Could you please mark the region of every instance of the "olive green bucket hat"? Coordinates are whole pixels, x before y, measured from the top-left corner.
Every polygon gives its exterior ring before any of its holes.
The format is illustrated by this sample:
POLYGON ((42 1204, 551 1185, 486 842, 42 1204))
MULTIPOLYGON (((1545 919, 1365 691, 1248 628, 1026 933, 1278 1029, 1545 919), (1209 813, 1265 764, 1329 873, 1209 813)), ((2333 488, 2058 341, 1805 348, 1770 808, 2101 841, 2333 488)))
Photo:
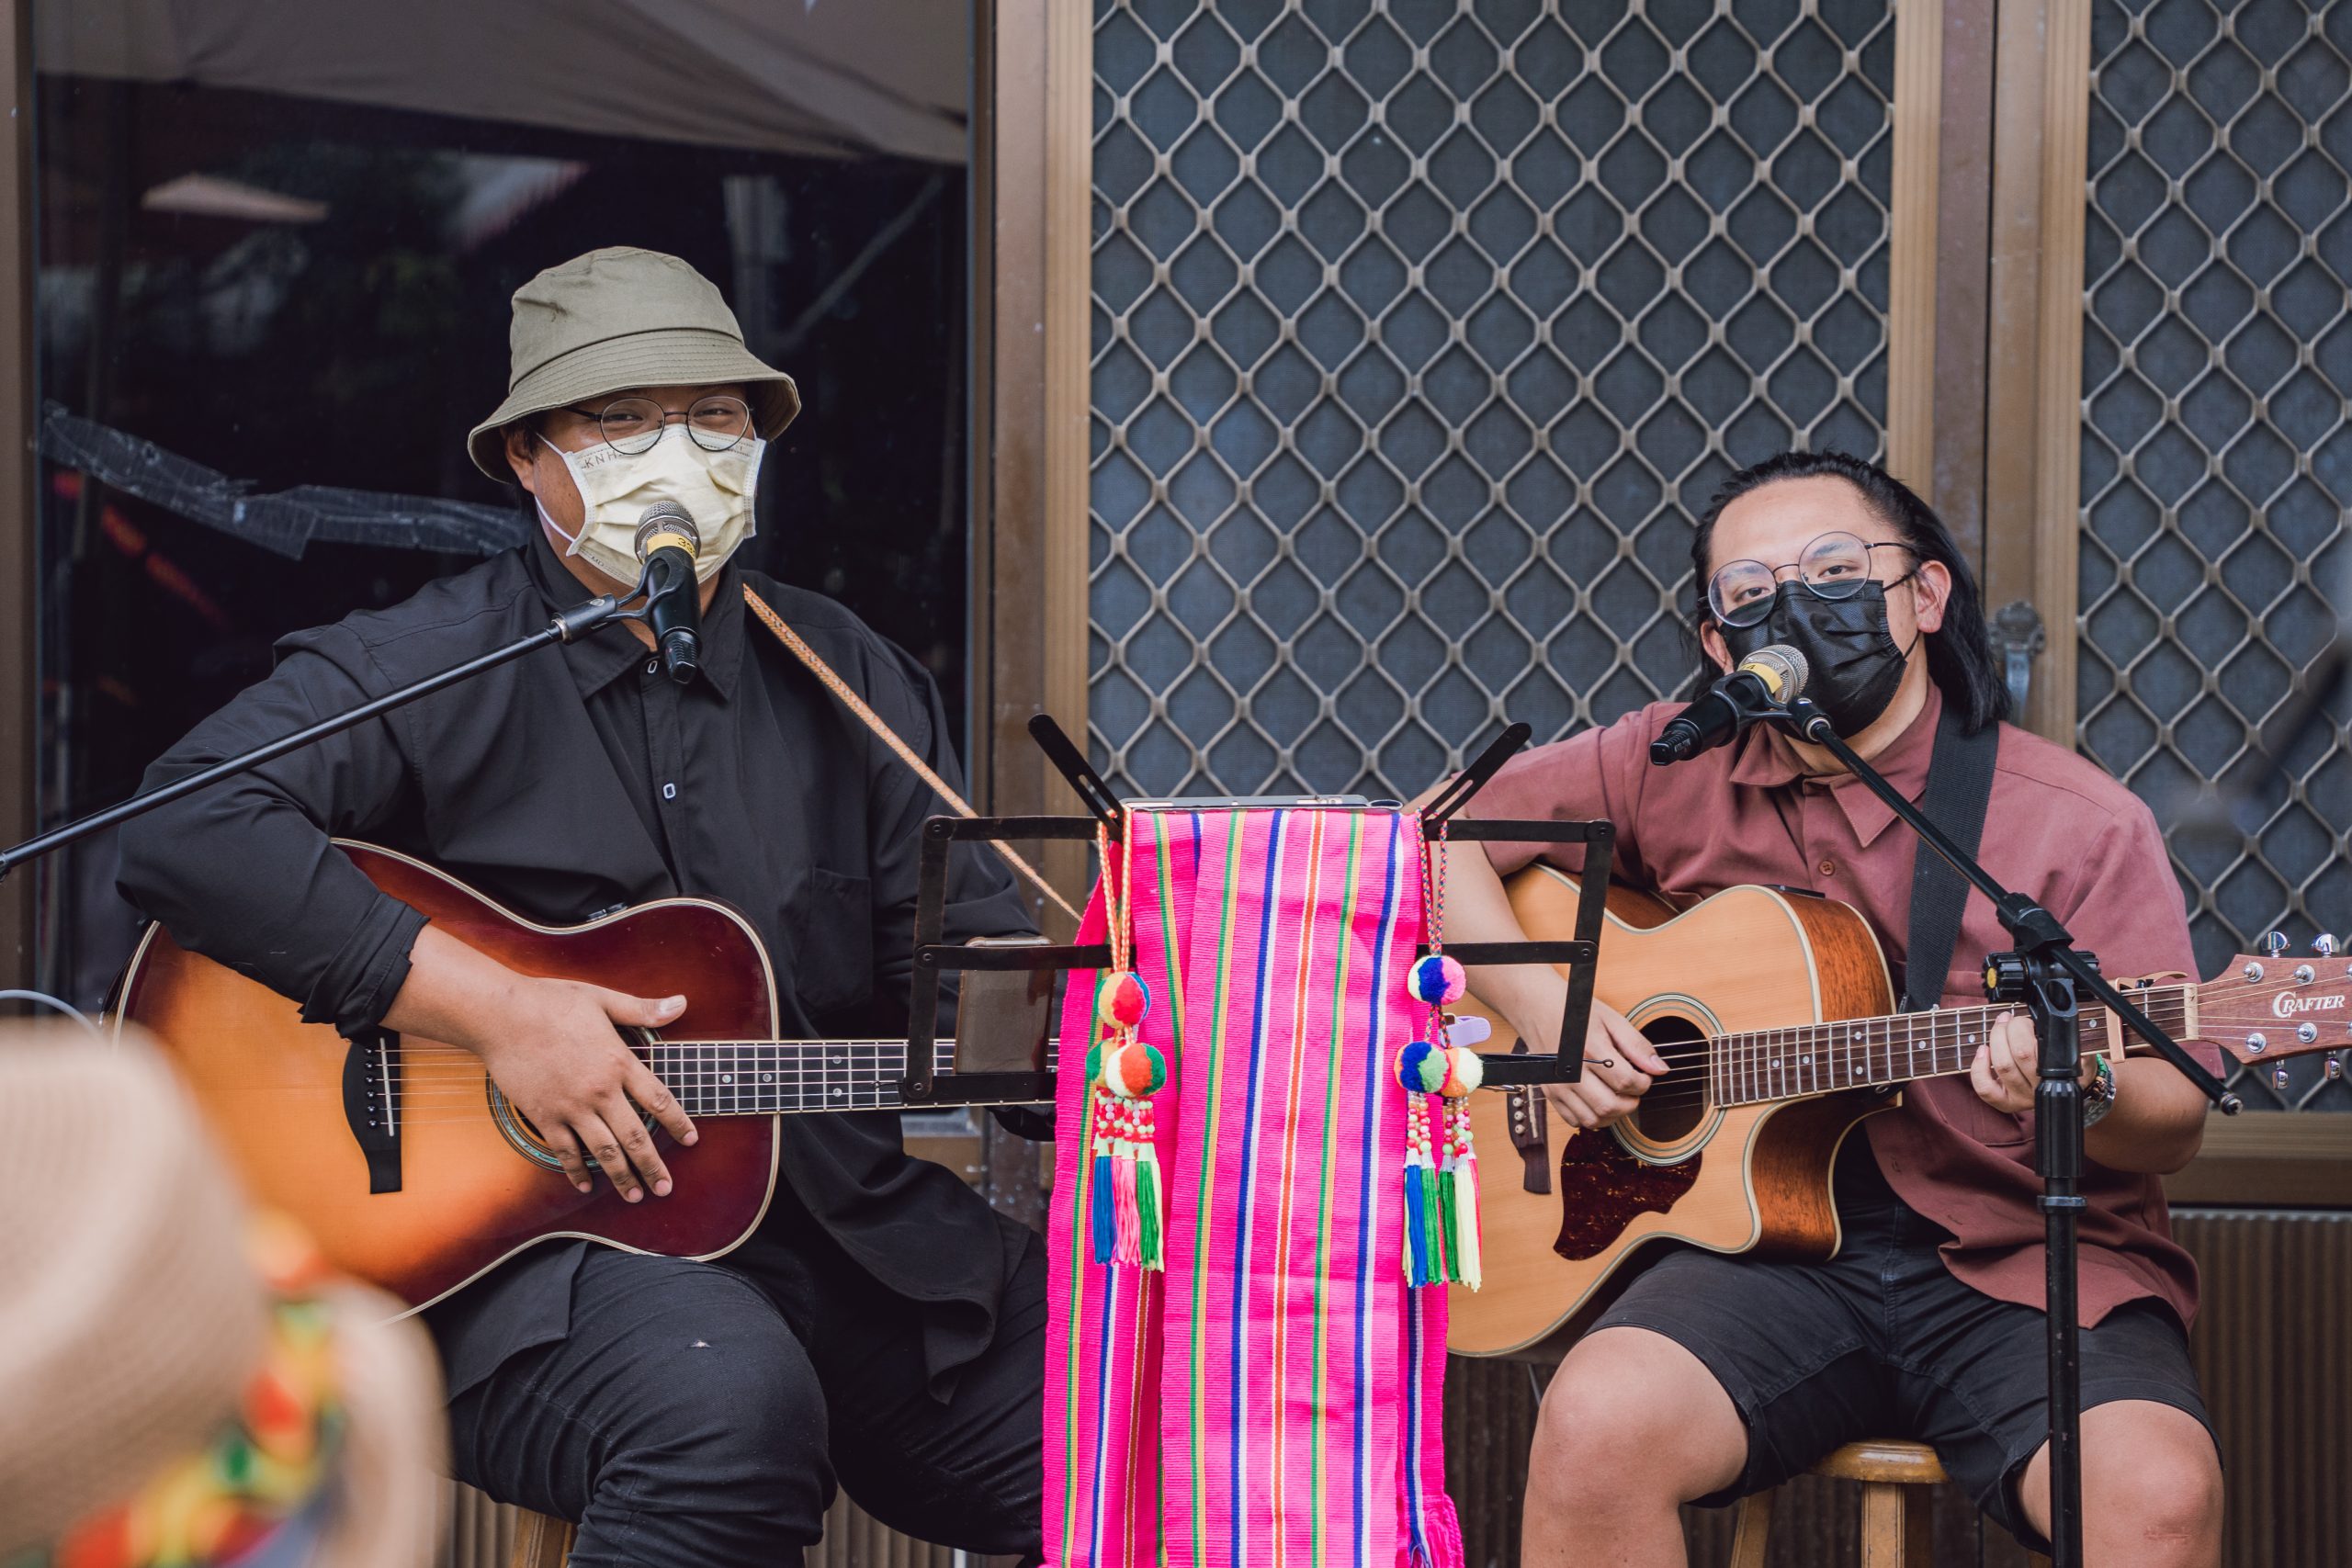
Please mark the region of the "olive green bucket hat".
POLYGON ((639 248, 606 248, 592 252, 542 272, 514 294, 510 337, 512 366, 508 396, 468 437, 468 449, 478 468, 496 481, 513 478, 503 454, 503 428, 517 419, 634 388, 743 382, 759 434, 771 440, 788 425, 801 407, 793 378, 753 357, 745 345, 738 321, 718 289, 683 259, 639 248))

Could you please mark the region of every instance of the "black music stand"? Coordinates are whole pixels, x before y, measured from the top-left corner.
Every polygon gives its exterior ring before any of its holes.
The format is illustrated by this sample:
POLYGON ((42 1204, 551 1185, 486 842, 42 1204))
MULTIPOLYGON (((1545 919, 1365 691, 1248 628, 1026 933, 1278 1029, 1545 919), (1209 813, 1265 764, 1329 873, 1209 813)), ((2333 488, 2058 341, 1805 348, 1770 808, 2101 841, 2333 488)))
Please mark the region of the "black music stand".
MULTIPOLYGON (((930 818, 922 830, 910 998, 910 1071, 899 1087, 906 1107, 1051 1100, 1057 1077, 1045 1037, 1052 1021, 1041 1019, 1023 1066, 979 1066, 942 1075, 936 1071, 936 1022, 941 977, 949 972, 1036 972, 1109 968, 1112 957, 1107 944, 957 945, 942 942, 948 852, 958 841, 1092 840, 1101 828, 1115 841, 1124 839, 1127 810, 1049 715, 1032 718, 1029 732, 1087 807, 1085 816, 930 818)), ((1584 844, 1588 851, 1573 940, 1446 944, 1445 951, 1465 964, 1555 964, 1571 966, 1558 1055, 1482 1054, 1487 1086, 1513 1087, 1578 1081, 1583 1063, 1582 1042, 1591 1006, 1595 966, 1613 847, 1613 828, 1606 821, 1454 819, 1456 814, 1531 736, 1530 726, 1513 723, 1433 799, 1422 817, 1424 838, 1584 844)), ((1341 802, 1311 798, 1296 803, 1299 809, 1332 808, 1341 802)))

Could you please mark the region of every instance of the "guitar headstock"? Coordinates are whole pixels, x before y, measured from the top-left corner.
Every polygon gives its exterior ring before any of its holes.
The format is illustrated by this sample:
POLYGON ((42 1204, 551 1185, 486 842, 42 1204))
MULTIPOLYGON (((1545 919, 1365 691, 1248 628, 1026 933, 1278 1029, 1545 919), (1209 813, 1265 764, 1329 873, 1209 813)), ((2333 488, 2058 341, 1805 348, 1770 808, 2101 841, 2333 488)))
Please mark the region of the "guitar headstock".
MULTIPOLYGON (((2290 954, 2283 939, 2274 932, 2265 942, 2266 953, 2236 955, 2225 973, 2198 987, 2198 1033, 2245 1066, 2257 1066, 2298 1054, 2352 1050, 2352 960, 2337 955, 2333 942, 2324 936, 2313 943, 2311 956, 2290 954)), ((2341 1058, 2330 1056, 2329 1077, 2341 1074, 2341 1058)))

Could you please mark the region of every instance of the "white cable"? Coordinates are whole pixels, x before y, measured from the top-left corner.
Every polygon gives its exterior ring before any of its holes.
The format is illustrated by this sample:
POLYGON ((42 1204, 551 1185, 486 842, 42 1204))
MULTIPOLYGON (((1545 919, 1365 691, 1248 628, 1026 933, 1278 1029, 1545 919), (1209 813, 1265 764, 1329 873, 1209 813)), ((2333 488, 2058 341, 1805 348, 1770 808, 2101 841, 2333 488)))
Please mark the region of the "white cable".
POLYGON ((19 988, 0 988, 0 1001, 26 1001, 41 1005, 70 1017, 95 1037, 103 1039, 103 1032, 95 1021, 80 1010, 60 998, 38 990, 19 988))

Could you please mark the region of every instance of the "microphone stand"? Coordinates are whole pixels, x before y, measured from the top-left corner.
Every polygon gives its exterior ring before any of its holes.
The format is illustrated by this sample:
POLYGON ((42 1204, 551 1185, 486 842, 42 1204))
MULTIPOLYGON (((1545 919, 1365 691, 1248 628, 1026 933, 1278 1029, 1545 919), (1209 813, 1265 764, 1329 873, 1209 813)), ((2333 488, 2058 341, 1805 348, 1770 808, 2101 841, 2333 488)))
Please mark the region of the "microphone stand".
POLYGON ((650 604, 625 612, 620 606, 643 595, 647 584, 643 577, 625 599, 604 594, 554 615, 546 627, 505 646, 417 681, 349 710, 0 851, 0 880, 18 865, 233 776, 554 643, 570 643, 610 623, 647 618, 650 604))
POLYGON ((2036 1167, 2044 1187, 2039 1204, 2046 1222, 2046 1319, 2050 1419, 2050 1536, 2053 1568, 2081 1568, 2082 1556, 2077 1220, 2086 1204, 2077 1189, 2084 1155, 2077 994, 2110 1010, 2184 1075, 2225 1115, 2240 1111, 2242 1101, 2101 976, 2095 957, 2075 949, 2064 925, 2032 900, 2005 888, 1844 741, 1812 700, 1798 695, 1781 716, 1799 737, 1829 751, 1932 849, 1990 899, 2017 949, 1987 956, 1987 994, 1993 1001, 2022 1001, 2034 1020, 2039 1048, 2036 1118, 2036 1167))

